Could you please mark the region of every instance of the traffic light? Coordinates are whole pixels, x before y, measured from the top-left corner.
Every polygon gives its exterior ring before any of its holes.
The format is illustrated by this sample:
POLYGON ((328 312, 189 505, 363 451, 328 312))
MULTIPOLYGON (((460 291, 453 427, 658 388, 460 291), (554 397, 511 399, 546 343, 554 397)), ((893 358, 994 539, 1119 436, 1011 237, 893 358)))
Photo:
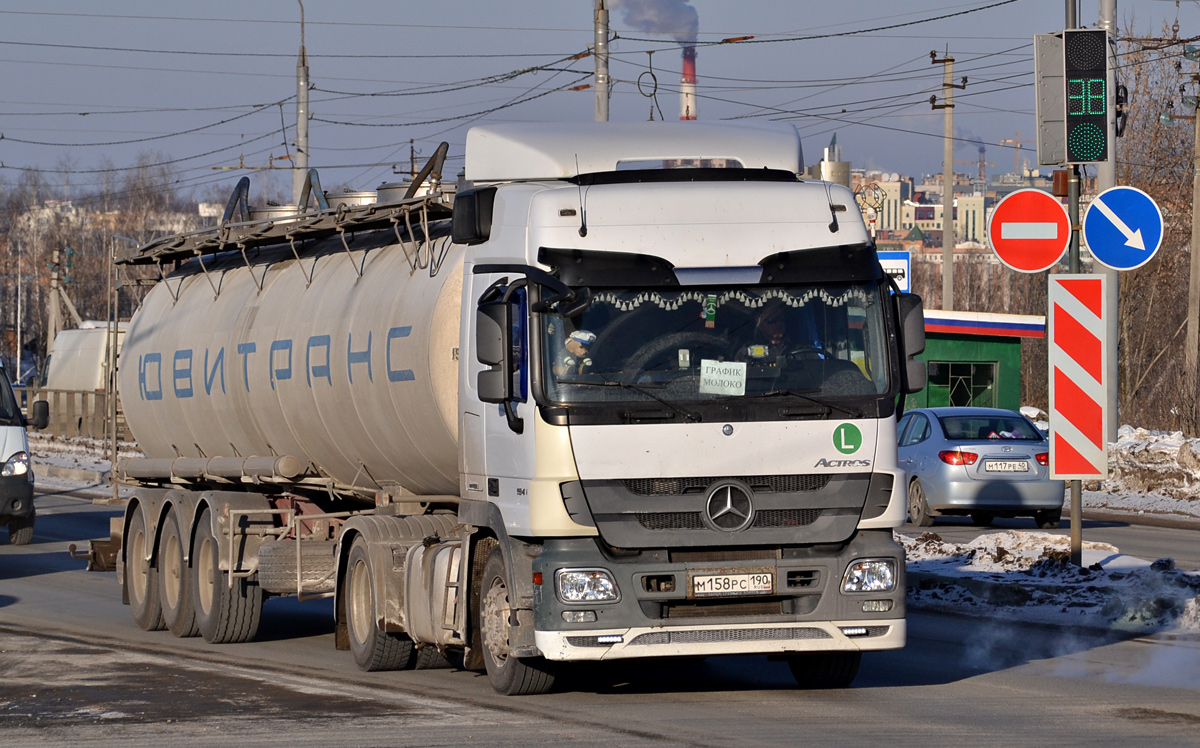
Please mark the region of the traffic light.
POLYGON ((1061 34, 1034 34, 1035 92, 1037 127, 1037 148, 1038 164, 1045 166, 1059 166, 1065 163, 1065 119, 1063 63, 1063 42, 1061 34))
POLYGON ((1108 34, 1102 29, 1075 30, 1063 31, 1066 145, 1066 163, 1092 163, 1109 161, 1108 100, 1108 34))

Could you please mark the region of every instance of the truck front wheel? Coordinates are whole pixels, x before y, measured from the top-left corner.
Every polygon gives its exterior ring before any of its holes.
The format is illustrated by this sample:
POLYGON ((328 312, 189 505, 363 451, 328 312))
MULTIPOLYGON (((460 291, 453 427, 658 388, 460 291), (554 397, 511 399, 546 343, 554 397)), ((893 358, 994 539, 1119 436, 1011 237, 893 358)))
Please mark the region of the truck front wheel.
POLYGON ((490 683, 497 692, 508 695, 525 695, 545 693, 554 685, 555 673, 553 664, 541 657, 517 657, 510 653, 511 608, 507 586, 508 580, 502 549, 495 547, 491 551, 485 564, 479 603, 480 626, 483 658, 490 683))
POLYGON ((164 624, 158 590, 157 569, 152 565, 147 557, 150 542, 143 513, 140 507, 134 512, 126 538, 124 571, 126 588, 135 621, 143 629, 149 631, 164 629, 164 624))
POLYGON ((831 652, 816 652, 792 655, 788 657, 788 663, 794 678, 802 689, 838 689, 848 687, 856 677, 861 660, 861 651, 833 651, 831 652))
POLYGON ((219 545, 212 529, 210 510, 205 509, 198 520, 192 557, 191 573, 189 577, 190 593, 200 634, 210 643, 234 643, 250 641, 257 635, 262 609, 262 591, 257 582, 241 577, 232 579, 232 587, 225 573, 219 567, 219 545))
POLYGON ((365 671, 401 670, 412 667, 416 660, 416 653, 411 638, 401 633, 390 633, 379 628, 374 597, 375 586, 366 541, 360 536, 353 543, 348 557, 345 598, 346 617, 351 650, 358 666, 365 671))

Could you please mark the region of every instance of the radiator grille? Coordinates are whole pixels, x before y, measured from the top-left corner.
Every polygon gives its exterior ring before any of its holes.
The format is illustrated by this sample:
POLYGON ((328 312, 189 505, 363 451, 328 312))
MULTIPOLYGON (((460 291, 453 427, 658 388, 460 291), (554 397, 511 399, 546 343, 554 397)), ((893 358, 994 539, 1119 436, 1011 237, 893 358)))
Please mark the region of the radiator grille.
POLYGON ((711 478, 695 477, 673 478, 629 479, 621 481, 631 494, 643 496, 675 496, 703 492, 711 485, 721 480, 738 480, 748 485, 756 493, 792 493, 821 490, 829 483, 830 474, 798 474, 796 475, 748 476, 729 478, 711 478))
MULTIPOLYGON (((687 530, 703 530, 707 527, 700 512, 641 512, 634 515, 641 526, 649 530, 658 531, 687 530)), ((823 513, 818 509, 778 509, 776 510, 761 510, 756 513, 751 528, 775 528, 812 525, 823 513)))
POLYGON ((663 603, 663 617, 672 619, 687 618, 717 618, 743 616, 777 616, 784 613, 781 601, 777 598, 737 602, 721 600, 672 603, 663 603))

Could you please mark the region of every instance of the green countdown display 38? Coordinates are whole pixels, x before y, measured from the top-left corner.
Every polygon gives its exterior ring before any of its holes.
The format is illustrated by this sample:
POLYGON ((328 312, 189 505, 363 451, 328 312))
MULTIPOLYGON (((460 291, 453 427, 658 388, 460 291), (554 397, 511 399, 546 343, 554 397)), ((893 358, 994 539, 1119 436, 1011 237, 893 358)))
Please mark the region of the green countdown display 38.
POLYGON ((1067 163, 1088 163, 1103 162, 1109 160, 1108 107, 1108 39, 1106 30, 1065 30, 1063 34, 1065 95, 1066 159, 1067 163))

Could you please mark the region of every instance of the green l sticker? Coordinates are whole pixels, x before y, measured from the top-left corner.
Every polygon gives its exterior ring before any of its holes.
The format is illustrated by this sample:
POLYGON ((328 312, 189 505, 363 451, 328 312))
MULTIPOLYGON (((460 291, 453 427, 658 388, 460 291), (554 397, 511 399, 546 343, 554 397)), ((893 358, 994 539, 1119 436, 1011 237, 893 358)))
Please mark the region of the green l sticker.
POLYGON ((837 426, 833 433, 833 444, 838 451, 843 454, 851 454, 857 451, 862 446, 863 440, 861 432, 853 423, 844 423, 837 426))

